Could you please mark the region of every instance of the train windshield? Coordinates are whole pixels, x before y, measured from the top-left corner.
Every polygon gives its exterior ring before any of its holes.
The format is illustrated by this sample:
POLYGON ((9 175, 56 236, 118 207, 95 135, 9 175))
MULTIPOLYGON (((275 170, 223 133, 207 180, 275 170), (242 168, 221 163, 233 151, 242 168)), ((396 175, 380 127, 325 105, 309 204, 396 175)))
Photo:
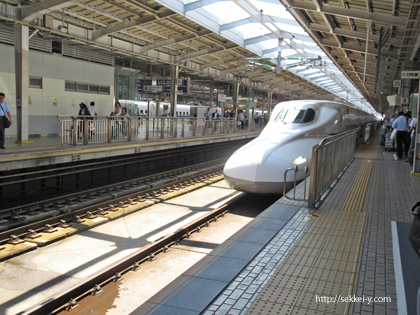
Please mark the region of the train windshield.
POLYGON ((289 108, 283 108, 280 112, 275 119, 276 122, 291 123, 307 123, 313 121, 315 117, 315 110, 311 108, 302 109, 296 108, 291 109, 289 108))

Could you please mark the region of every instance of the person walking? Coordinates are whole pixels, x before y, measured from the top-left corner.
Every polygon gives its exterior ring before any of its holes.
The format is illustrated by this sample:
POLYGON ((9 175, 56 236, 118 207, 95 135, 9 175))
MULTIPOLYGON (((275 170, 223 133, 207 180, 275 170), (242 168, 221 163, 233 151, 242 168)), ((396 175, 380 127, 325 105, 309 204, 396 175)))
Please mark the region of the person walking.
POLYGON ((8 104, 5 100, 5 94, 1 92, 0 95, 0 149, 5 149, 5 127, 6 119, 7 119, 6 115, 9 117, 10 125, 12 125, 13 121, 8 104))

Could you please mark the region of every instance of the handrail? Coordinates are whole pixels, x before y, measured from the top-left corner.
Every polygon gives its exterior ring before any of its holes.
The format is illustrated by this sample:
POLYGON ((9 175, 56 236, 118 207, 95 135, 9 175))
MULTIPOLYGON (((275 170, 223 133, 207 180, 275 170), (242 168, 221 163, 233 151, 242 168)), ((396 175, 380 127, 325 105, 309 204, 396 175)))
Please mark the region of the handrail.
POLYGON ((293 168, 289 168, 285 171, 284 175, 283 188, 283 195, 286 199, 298 201, 307 201, 306 196, 306 183, 308 171, 309 171, 307 167, 304 167, 304 188, 303 199, 297 198, 296 197, 297 174, 297 172, 302 171, 303 170, 299 170, 297 165, 293 168), (287 173, 290 171, 294 171, 294 181, 293 194, 293 198, 288 196, 286 191, 287 173))
MULTIPOLYGON (((83 116, 59 115, 56 117, 61 123, 61 133, 62 145, 85 145, 103 143, 137 141, 156 139, 166 139, 170 138, 202 136, 208 134, 219 134, 240 132, 235 118, 226 117, 210 118, 209 119, 184 116, 176 117, 162 116, 83 116)), ((265 126, 261 123, 255 124, 254 120, 249 120, 248 130, 252 131, 256 130, 260 130, 265 126)))

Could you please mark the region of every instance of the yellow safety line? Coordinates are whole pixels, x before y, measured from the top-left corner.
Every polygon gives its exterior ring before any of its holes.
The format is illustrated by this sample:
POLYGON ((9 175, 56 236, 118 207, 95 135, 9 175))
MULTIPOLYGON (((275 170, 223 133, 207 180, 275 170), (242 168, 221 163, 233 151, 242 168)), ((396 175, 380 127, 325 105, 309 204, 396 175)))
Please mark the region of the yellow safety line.
POLYGON ((371 173, 373 164, 373 160, 365 160, 350 191, 344 204, 341 210, 344 211, 352 211, 361 212, 363 208, 363 204, 364 202, 371 173))

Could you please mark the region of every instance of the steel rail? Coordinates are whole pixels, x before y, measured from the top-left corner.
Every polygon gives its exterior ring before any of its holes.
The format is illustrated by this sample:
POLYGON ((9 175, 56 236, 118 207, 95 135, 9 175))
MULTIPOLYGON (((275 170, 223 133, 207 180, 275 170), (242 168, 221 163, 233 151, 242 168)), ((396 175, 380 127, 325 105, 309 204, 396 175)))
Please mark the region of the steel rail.
POLYGON ((41 208, 45 205, 54 205, 66 203, 70 200, 97 193, 99 193, 104 190, 108 190, 120 186, 124 186, 129 185, 138 184, 138 182, 146 182, 157 177, 161 177, 170 176, 177 173, 184 172, 190 172, 196 169, 202 169, 217 164, 222 163, 227 159, 218 159, 213 161, 196 164, 190 166, 184 167, 178 169, 154 174, 113 184, 85 190, 81 194, 80 192, 69 194, 62 196, 58 197, 50 198, 46 200, 30 203, 23 206, 18 206, 6 209, 0 210, 0 217, 4 217, 8 214, 25 214, 29 209, 34 208, 41 208))
POLYGON ((219 217, 223 216, 228 212, 228 208, 233 206, 246 194, 242 193, 235 197, 227 203, 192 222, 173 233, 166 236, 159 240, 144 247, 138 251, 119 261, 111 265, 105 270, 99 274, 93 276, 72 288, 53 296, 47 300, 21 313, 21 314, 34 315, 54 314, 66 310, 70 310, 75 307, 78 301, 89 295, 97 295, 100 291, 101 287, 111 282, 119 281, 126 272, 137 270, 142 262, 155 259, 155 255, 167 251, 171 245, 179 243, 182 239, 190 237, 191 233, 199 232, 203 226, 208 226, 212 221, 216 221, 219 217))
MULTIPOLYGON (((177 189, 176 184, 181 186, 185 183, 186 187, 193 181, 197 182, 195 178, 205 176, 210 174, 215 175, 215 170, 199 174, 195 174, 191 177, 179 180, 143 191, 140 193, 138 192, 117 198, 111 202, 107 201, 72 211, 72 212, 63 214, 26 225, 9 230, 0 232, 0 245, 10 242, 18 243, 22 241, 22 238, 30 237, 39 233, 68 225, 72 221, 81 222, 87 218, 92 218, 93 216, 104 215, 106 211, 113 211, 118 210, 119 207, 124 207, 130 204, 134 204, 145 200, 149 197, 161 193, 163 190, 172 188, 177 189)), ((160 196, 154 196, 155 199, 160 196)))

